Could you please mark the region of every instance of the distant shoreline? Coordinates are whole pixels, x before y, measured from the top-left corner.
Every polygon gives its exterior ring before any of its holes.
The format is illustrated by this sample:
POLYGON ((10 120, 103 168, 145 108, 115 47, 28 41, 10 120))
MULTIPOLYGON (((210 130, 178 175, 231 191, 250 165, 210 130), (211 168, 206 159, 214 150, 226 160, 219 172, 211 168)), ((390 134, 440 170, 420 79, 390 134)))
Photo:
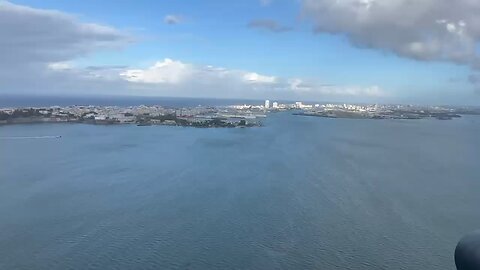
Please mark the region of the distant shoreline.
POLYGON ((29 124, 54 123, 77 123, 99 125, 125 125, 150 126, 157 125, 190 127, 201 128, 224 128, 247 127, 261 126, 260 118, 266 117, 262 111, 256 109, 244 110, 240 110, 230 107, 199 107, 177 108, 168 108, 160 106, 131 106, 127 107, 109 106, 69 106, 63 107, 57 106, 33 108, 0 109, 0 125, 29 124))
POLYGON ((422 115, 416 114, 369 114, 351 113, 339 112, 307 113, 301 112, 303 113, 294 113, 293 115, 299 116, 316 117, 338 119, 362 119, 385 120, 417 120, 421 119, 430 118, 440 120, 451 120, 455 118, 461 118, 462 116, 458 114, 444 113, 426 114, 422 115))
POLYGON ((283 104, 266 100, 264 105, 250 105, 246 104, 238 105, 206 106, 186 106, 172 107, 156 105, 122 106, 110 106, 84 105, 14 108, 0 109, 0 125, 58 123, 77 123, 97 125, 122 125, 153 126, 157 125, 202 128, 234 128, 257 127, 262 126, 263 119, 270 113, 285 111, 293 111, 293 115, 300 116, 331 118, 362 119, 398 119, 415 120, 428 118, 442 120, 449 120, 460 118, 464 115, 480 115, 480 108, 472 107, 451 107, 400 105, 380 105, 376 104, 368 105, 342 104, 305 104, 298 102, 291 104, 283 104))

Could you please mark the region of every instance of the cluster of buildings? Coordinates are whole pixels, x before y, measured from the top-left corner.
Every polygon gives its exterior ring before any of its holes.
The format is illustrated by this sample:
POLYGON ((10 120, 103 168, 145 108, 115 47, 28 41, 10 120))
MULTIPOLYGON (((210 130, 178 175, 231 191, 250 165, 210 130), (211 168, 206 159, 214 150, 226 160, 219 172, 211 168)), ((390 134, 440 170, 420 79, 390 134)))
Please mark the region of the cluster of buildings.
POLYGON ((305 104, 301 102, 297 102, 290 104, 280 104, 276 102, 271 103, 270 100, 265 100, 264 105, 260 106, 266 111, 295 110, 295 115, 300 115, 326 117, 333 118, 359 118, 382 119, 411 119, 434 118, 442 120, 448 120, 459 117, 463 114, 480 114, 480 109, 476 108, 459 108, 435 106, 396 105, 362 104, 338 104, 332 103, 318 104, 305 104))
POLYGON ((307 104, 303 104, 305 103, 299 101, 289 104, 281 104, 277 102, 275 102, 271 103, 270 100, 265 100, 265 102, 263 108, 266 110, 284 110, 295 109, 306 110, 320 107, 322 105, 318 104, 313 104, 315 105, 307 104))
POLYGON ((419 119, 429 117, 446 120, 458 117, 463 114, 473 114, 480 115, 480 108, 460 108, 429 106, 395 105, 381 105, 375 104, 371 105, 339 104, 328 103, 324 104, 306 104, 298 102, 284 104, 276 101, 265 100, 263 105, 239 105, 212 107, 204 106, 177 108, 170 108, 159 106, 144 106, 146 105, 124 107, 114 106, 69 106, 63 107, 55 106, 39 108, 12 108, 0 109, 0 124, 54 122, 75 122, 99 124, 121 124, 156 125, 173 125, 203 127, 233 127, 256 126, 261 125, 261 119, 265 118, 269 112, 292 110, 298 115, 338 118, 362 118, 385 119, 419 119))
POLYGON ((317 108, 325 110, 343 110, 353 112, 376 112, 383 108, 377 104, 373 105, 364 105, 344 104, 326 104, 322 105, 319 105, 317 108))
POLYGON ((260 124, 260 119, 266 117, 264 111, 259 109, 254 109, 242 110, 229 107, 204 107, 168 108, 160 106, 142 106, 119 107, 117 106, 70 106, 62 107, 56 106, 37 108, 26 108, 0 109, 0 124, 28 123, 51 122, 75 122, 99 124, 127 124, 150 125, 173 125, 207 127, 223 127, 246 126, 255 126, 260 124))
POLYGON ((304 109, 311 109, 315 107, 319 107, 320 105, 319 104, 311 105, 303 104, 303 102, 287 103, 286 104, 280 103, 276 101, 271 102, 270 100, 265 100, 263 105, 250 105, 246 104, 240 105, 234 105, 229 107, 240 110, 259 110, 268 111, 283 110, 304 109))
POLYGON ((453 108, 433 106, 394 105, 377 105, 379 104, 367 105, 341 104, 323 104, 313 106, 313 108, 304 109, 302 113, 297 113, 297 115, 313 116, 335 118, 358 118, 381 119, 412 119, 435 118, 441 120, 449 120, 461 117, 461 114, 470 114, 475 113, 475 111, 469 110, 462 110, 457 108, 453 108))

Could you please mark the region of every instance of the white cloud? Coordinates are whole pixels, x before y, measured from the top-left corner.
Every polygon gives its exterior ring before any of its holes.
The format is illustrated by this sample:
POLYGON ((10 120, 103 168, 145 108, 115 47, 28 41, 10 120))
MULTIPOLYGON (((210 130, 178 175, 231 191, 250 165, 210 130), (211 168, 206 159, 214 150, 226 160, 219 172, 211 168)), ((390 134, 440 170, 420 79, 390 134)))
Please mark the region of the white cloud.
POLYGON ((352 97, 359 97, 380 98, 389 96, 378 86, 369 86, 365 87, 355 86, 348 86, 328 85, 311 82, 306 82, 303 80, 298 78, 288 79, 288 86, 290 90, 297 93, 301 93, 332 98, 339 97, 345 98, 352 97))
POLYGON ((140 69, 135 69, 127 70, 119 75, 131 82, 152 83, 161 83, 176 84, 182 82, 192 75, 194 71, 192 65, 185 64, 179 61, 174 61, 168 58, 161 62, 156 62, 153 66, 148 68, 144 70, 140 69))
POLYGON ((348 96, 357 97, 374 97, 378 98, 385 97, 388 95, 378 86, 363 87, 353 86, 347 86, 343 87, 333 86, 322 86, 319 92, 326 95, 348 96))
POLYGON ((176 15, 175 15, 169 14, 171 15, 167 15, 164 17, 164 21, 166 24, 170 24, 173 25, 181 23, 183 20, 182 16, 176 15))
MULTIPOLYGON (((480 57, 479 53, 480 31, 480 1, 476 0, 349 0, 302 0, 304 16, 312 19, 315 25, 315 31, 319 33, 330 33, 344 35, 354 45, 363 48, 371 48, 394 53, 403 57, 424 61, 442 61, 464 65, 473 69, 474 77, 480 69, 480 57)), ((476 89, 480 88, 478 83, 471 83, 476 89)))
POLYGON ((52 62, 47 65, 48 68, 52 70, 65 70, 72 69, 73 67, 72 63, 68 62, 52 62))
POLYGON ((261 84, 272 84, 276 82, 276 78, 273 76, 269 76, 261 75, 257 73, 251 72, 252 73, 247 73, 243 76, 244 80, 248 83, 261 84))
POLYGON ((151 93, 189 96, 242 97, 256 97, 260 98, 273 97, 291 98, 306 94, 310 97, 318 99, 326 98, 333 99, 337 97, 345 98, 352 97, 359 98, 384 97, 385 93, 377 86, 365 87, 356 87, 328 86, 311 81, 307 82, 299 78, 282 78, 248 71, 236 70, 210 66, 199 66, 169 59, 165 59, 154 64, 150 67, 143 69, 128 69, 121 72, 119 76, 130 83, 130 87, 134 88, 142 85, 151 93))
POLYGON ((293 78, 295 79, 289 79, 288 82, 290 89, 294 91, 310 91, 312 90, 312 86, 307 85, 303 80, 298 78, 293 78))
POLYGON ((127 69, 119 75, 126 80, 132 82, 152 84, 168 84, 177 85, 194 82, 201 83, 214 83, 215 81, 226 80, 235 81, 239 83, 250 84, 274 84, 277 79, 273 76, 262 75, 254 72, 248 72, 237 70, 230 70, 223 68, 208 66, 197 66, 166 58, 162 61, 157 62, 150 67, 143 69, 127 69))
POLYGON ((85 81, 84 76, 78 78, 70 61, 101 50, 122 48, 132 42, 131 36, 117 29, 107 26, 79 21, 76 17, 69 14, 53 10, 37 9, 0 0, 0 91, 7 91, 12 93, 42 91, 46 92, 65 91, 76 89, 94 88, 90 80, 85 81), (70 71, 68 77, 65 71, 70 71))
POLYGON ((83 56, 91 52, 106 49, 119 48, 129 43, 132 40, 130 36, 112 27, 90 23, 85 23, 81 22, 75 17, 71 15, 57 11, 52 10, 34 9, 29 7, 17 5, 4 1, 0 1, 0 59, 2 59, 0 65, 16 63, 22 64, 29 63, 44 63, 66 61, 76 57, 83 56))
POLYGON ((476 49, 480 39, 480 1, 474 0, 423 0, 419 1, 405 0, 315 0, 302 0, 304 14, 314 20, 316 32, 341 34, 346 36, 355 46, 374 48, 389 51, 398 55, 419 60, 429 61, 436 60, 453 62, 471 66, 477 66, 479 62, 479 56, 476 49))

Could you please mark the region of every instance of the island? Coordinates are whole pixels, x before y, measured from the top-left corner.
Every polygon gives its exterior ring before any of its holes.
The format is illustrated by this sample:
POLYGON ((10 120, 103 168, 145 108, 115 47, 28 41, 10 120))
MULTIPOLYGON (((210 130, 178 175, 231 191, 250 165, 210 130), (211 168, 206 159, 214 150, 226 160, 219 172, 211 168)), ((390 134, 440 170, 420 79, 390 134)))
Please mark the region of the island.
POLYGON ((480 108, 474 107, 433 106, 407 105, 380 105, 376 104, 372 105, 336 104, 324 104, 306 105, 300 104, 299 111, 295 112, 294 115, 333 118, 367 119, 400 119, 415 120, 427 118, 431 118, 441 120, 451 120, 455 118, 459 118, 463 115, 480 115, 480 108))
POLYGON ((174 108, 157 105, 148 106, 144 105, 123 107, 119 106, 105 106, 83 105, 17 108, 0 108, 0 125, 36 123, 80 123, 102 125, 131 124, 142 126, 162 125, 204 128, 234 128, 257 127, 262 126, 262 120, 272 113, 286 111, 293 111, 293 115, 332 118, 369 119, 402 119, 415 120, 427 118, 442 120, 449 120, 462 117, 462 115, 480 115, 480 107, 425 106, 414 105, 344 104, 327 103, 323 104, 306 104, 302 102, 288 103, 271 102, 267 99, 263 105, 253 105, 203 106, 174 108))
POLYGON ((266 117, 265 112, 254 106, 248 108, 238 109, 231 106, 215 107, 201 106, 185 108, 170 108, 159 106, 144 106, 146 105, 123 107, 111 106, 74 105, 62 107, 60 106, 25 108, 8 108, 0 109, 0 125, 15 124, 40 123, 80 123, 101 125, 132 124, 139 126, 163 125, 206 128, 219 128, 252 127, 260 126, 262 118, 266 117))

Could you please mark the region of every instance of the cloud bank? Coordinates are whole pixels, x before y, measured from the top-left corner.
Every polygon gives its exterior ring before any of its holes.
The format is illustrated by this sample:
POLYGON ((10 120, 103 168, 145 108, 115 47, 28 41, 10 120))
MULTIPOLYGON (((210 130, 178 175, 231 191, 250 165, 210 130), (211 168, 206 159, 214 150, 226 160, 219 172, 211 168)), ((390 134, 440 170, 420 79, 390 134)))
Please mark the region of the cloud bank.
POLYGON ((23 6, 15 5, 4 1, 0 1, 0 38, 1 64, 30 63, 45 63, 62 61, 85 55, 89 53, 103 49, 119 48, 131 41, 131 37, 124 33, 111 27, 90 23, 83 23, 73 16, 57 11, 35 9, 23 6))
POLYGON ((480 68, 480 63, 477 48, 480 38, 480 1, 474 0, 424 0, 418 1, 404 0, 304 0, 302 2, 304 15, 312 19, 315 25, 315 31, 319 33, 329 33, 345 35, 355 46, 379 49, 394 53, 400 56, 425 61, 446 61, 480 68))
POLYGON ((4 1, 0 1, 0 91, 13 93, 26 92, 48 92, 81 82, 86 88, 93 89, 95 85, 75 76, 69 77, 59 76, 58 70, 64 70, 70 68, 68 61, 102 50, 119 49, 131 43, 133 39, 130 35, 111 27, 98 24, 81 22, 74 16, 59 11, 38 9, 17 5, 4 1))
POLYGON ((147 89, 151 91, 175 91, 178 95, 186 92, 190 95, 195 95, 195 90, 205 94, 213 94, 223 97, 239 97, 246 96, 259 98, 272 97, 290 98, 302 96, 313 98, 327 98, 334 99, 340 97, 344 98, 355 97, 381 98, 386 96, 383 90, 376 86, 361 87, 355 86, 341 86, 323 85, 317 82, 311 81, 307 82, 299 78, 284 78, 256 73, 251 71, 235 70, 218 67, 208 66, 199 66, 169 59, 157 62, 151 66, 143 69, 127 69, 120 74, 121 78, 132 83, 141 84, 147 89), (223 93, 217 90, 222 89, 223 93))

